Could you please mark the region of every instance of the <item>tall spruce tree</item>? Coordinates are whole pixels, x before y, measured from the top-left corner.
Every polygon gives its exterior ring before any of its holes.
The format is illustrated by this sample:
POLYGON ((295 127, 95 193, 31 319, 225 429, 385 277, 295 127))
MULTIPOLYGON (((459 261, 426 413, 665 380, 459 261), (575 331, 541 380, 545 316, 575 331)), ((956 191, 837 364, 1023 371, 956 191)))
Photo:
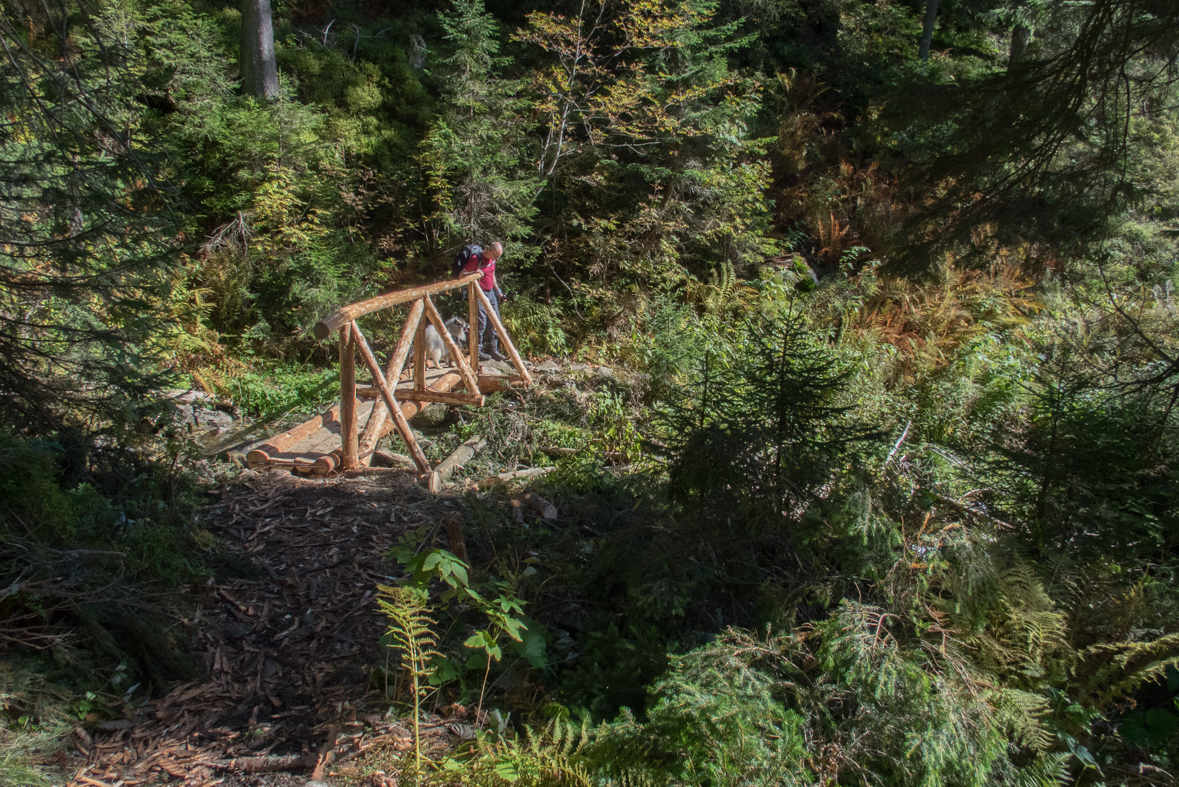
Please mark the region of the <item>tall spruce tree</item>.
POLYGON ((439 15, 451 53, 437 75, 444 79, 447 106, 420 147, 433 205, 428 217, 432 230, 432 242, 443 248, 460 242, 514 241, 510 254, 517 260, 534 254, 519 243, 528 236, 539 183, 527 163, 522 114, 527 108, 519 95, 521 83, 501 78, 496 71, 505 64, 499 56, 498 27, 493 17, 485 12, 482 0, 454 0, 452 13, 439 15))

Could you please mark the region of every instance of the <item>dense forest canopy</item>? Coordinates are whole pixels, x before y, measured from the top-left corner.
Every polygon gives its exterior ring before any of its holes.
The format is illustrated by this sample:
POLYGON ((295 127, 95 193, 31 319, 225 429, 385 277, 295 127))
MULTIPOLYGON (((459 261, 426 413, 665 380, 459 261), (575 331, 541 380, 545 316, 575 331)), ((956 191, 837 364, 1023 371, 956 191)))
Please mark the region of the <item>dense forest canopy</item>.
MULTIPOLYGON (((75 692, 102 685, 116 664, 158 695, 196 668, 172 625, 170 588, 210 582, 220 546, 201 525, 200 458, 173 422, 166 389, 194 387, 261 418, 313 407, 334 395, 333 346, 314 340, 314 322, 345 303, 449 275, 453 254, 465 244, 503 241, 504 321, 527 356, 607 362, 625 372, 519 399, 495 398, 484 420, 497 455, 513 463, 546 443, 567 458, 536 488, 572 509, 561 529, 505 525, 457 580, 443 551, 408 573, 429 596, 386 591, 408 673, 479 702, 506 646, 525 630, 549 632, 530 654, 544 701, 516 707, 516 721, 548 732, 487 745, 464 766, 472 783, 570 783, 931 785, 1173 783, 1179 772, 1179 305, 1179 4, 1162 0, 440 0, 427 4, 357 0, 2 0, 0 21, 0 656, 37 673, 67 665, 75 692), (411 655, 410 627, 449 623, 431 643, 438 661, 411 655), (577 629, 541 613, 567 603, 587 611, 577 629), (585 720, 581 739, 559 725, 572 714, 585 720), (486 654, 478 669, 465 662, 464 642, 486 654), (530 574, 501 556, 532 554, 530 574), (624 457, 625 469, 603 471, 601 456, 624 457)), ((0 682, 0 742, 31 733, 25 693, 0 682)), ((466 504, 498 523, 494 493, 466 492, 466 504)), ((38 769, 0 758, 0 782, 11 773, 37 785, 38 769)), ((391 345, 400 323, 373 318, 365 333, 391 345)), ((437 450, 470 434, 439 436, 437 450)))

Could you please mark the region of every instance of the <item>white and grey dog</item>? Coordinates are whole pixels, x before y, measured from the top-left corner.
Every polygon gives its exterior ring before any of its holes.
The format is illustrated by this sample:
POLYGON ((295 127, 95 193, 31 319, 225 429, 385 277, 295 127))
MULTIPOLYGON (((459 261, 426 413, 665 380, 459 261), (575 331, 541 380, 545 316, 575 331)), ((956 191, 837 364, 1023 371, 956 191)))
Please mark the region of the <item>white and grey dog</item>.
MULTIPOLYGON (((433 324, 428 324, 424 331, 425 351, 426 360, 433 361, 436 367, 444 361, 453 366, 448 348, 433 324)), ((469 327, 467 322, 460 317, 454 316, 445 321, 444 325, 454 342, 461 350, 465 348, 469 327)), ((414 356, 411 348, 410 359, 414 356)))

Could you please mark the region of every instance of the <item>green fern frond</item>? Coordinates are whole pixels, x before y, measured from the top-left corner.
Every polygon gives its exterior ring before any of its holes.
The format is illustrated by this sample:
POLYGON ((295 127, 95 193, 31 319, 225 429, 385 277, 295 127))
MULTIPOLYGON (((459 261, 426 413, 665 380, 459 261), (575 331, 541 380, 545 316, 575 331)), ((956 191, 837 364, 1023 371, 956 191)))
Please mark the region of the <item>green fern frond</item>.
POLYGON ((460 780, 456 783, 493 787, 510 784, 519 787, 590 787, 596 783, 585 764, 577 761, 580 742, 588 734, 586 722, 579 730, 570 722, 558 719, 540 731, 525 726, 523 738, 502 736, 492 739, 482 739, 473 758, 461 764, 449 776, 460 780))
POLYGON ((400 653, 403 667, 410 675, 412 682, 413 718, 416 773, 421 773, 420 705, 422 694, 421 680, 430 674, 430 664, 433 659, 440 656, 436 649, 437 637, 432 628, 436 624, 429 614, 425 592, 407 588, 378 585, 378 607, 391 623, 386 633, 391 641, 391 647, 400 653))
POLYGON ((440 654, 436 651, 437 637, 432 628, 436 624, 429 614, 423 594, 408 588, 395 588, 379 585, 378 606, 391 622, 387 633, 392 641, 392 647, 401 653, 404 668, 418 677, 427 676, 431 659, 440 654))
POLYGON ((1073 673, 1083 680, 1090 706, 1100 707, 1113 700, 1130 693, 1143 684, 1163 678, 1168 667, 1179 667, 1179 634, 1170 634, 1148 642, 1129 642, 1097 644, 1083 651, 1073 673))
POLYGON ((994 702, 996 709, 996 721, 1007 728, 1015 741, 1037 752, 1045 752, 1055 743, 1055 737, 1042 720, 1049 710, 1049 703, 1043 695, 1011 688, 1002 688, 996 692, 994 702))

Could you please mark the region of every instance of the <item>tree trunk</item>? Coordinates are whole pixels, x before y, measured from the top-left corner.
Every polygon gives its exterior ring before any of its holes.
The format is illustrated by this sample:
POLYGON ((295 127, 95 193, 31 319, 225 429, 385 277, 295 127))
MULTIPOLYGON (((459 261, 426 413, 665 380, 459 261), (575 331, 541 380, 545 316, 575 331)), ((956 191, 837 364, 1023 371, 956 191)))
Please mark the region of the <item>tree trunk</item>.
POLYGON ((272 100, 278 97, 279 90, 276 65, 270 0, 242 0, 242 35, 240 60, 243 94, 266 100, 272 100))
POLYGON ((1017 24, 1012 31, 1008 68, 1010 69, 1022 60, 1025 54, 1031 39, 1032 32, 1030 28, 1021 24, 1017 24))
POLYGON ((938 0, 927 0, 927 6, 923 24, 923 31, 919 51, 919 60, 928 60, 937 14, 938 0))

